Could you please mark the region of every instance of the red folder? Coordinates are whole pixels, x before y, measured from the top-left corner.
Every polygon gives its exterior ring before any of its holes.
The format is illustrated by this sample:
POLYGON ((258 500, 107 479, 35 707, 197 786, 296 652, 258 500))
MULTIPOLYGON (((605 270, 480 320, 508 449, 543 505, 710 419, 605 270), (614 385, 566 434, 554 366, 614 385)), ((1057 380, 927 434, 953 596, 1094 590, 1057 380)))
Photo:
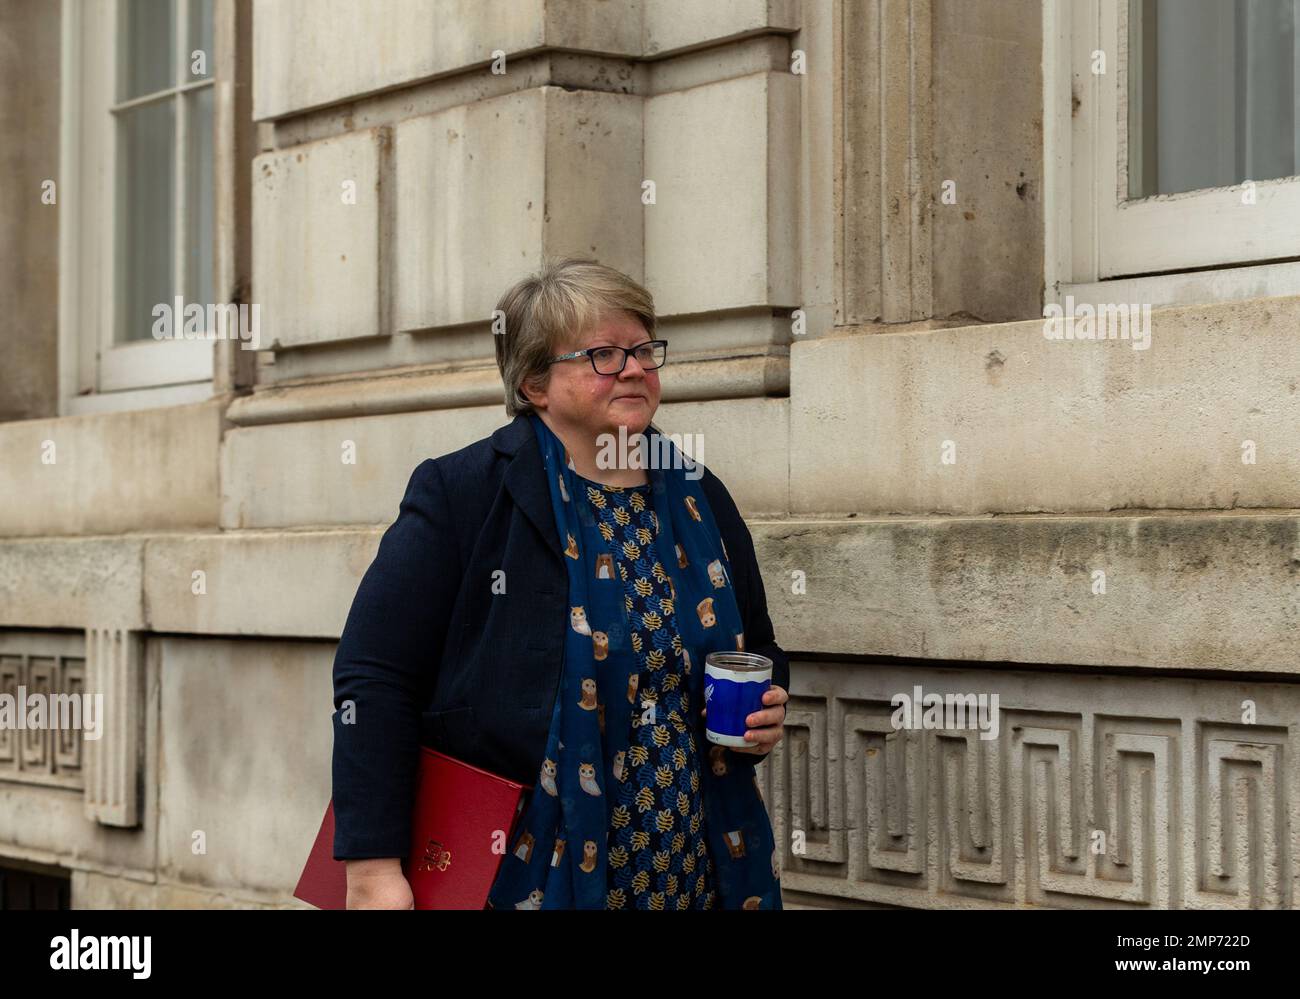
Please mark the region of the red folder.
MULTIPOLYGON (((522 785, 422 745, 413 815, 410 856, 401 862, 403 873, 412 887, 415 909, 485 909, 490 888, 505 854, 493 852, 497 831, 505 830, 505 847, 512 841, 515 824, 523 810, 530 785, 522 785)), ((331 800, 293 896, 322 909, 346 909, 346 861, 333 858, 334 812, 331 800)))

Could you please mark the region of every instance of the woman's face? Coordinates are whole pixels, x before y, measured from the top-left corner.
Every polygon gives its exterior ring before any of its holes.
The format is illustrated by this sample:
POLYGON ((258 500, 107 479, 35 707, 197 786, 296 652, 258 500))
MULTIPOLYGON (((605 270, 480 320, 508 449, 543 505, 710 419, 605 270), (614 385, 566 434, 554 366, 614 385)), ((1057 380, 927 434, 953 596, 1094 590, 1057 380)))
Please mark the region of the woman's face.
MULTIPOLYGON (((555 362, 550 365, 550 380, 546 388, 532 393, 533 405, 547 413, 553 423, 593 441, 602 433, 617 434, 621 425, 628 435, 643 433, 653 418, 660 400, 659 369, 645 371, 634 356, 629 355, 622 371, 615 375, 598 375, 587 356, 555 362)), ((604 318, 588 334, 556 351, 561 354, 601 345, 611 345, 632 348, 651 339, 639 321, 629 313, 618 312, 604 318)))

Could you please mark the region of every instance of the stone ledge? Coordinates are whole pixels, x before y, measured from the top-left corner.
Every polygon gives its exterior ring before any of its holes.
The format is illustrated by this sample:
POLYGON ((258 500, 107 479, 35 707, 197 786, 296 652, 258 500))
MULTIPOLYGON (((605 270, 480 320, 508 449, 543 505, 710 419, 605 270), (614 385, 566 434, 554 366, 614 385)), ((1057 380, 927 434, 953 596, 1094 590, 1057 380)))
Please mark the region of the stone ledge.
MULTIPOLYGON (((790 520, 750 520, 780 645, 792 652, 1048 664, 1300 674, 1296 585, 1300 570, 1300 512, 1267 514, 1156 514, 1139 516, 790 520), (807 594, 791 594, 792 571, 806 572, 807 594), (1105 571, 1106 594, 1093 595, 1093 572, 1105 571)), ((273 636, 336 640, 386 525, 330 529, 260 530, 103 538, 0 541, 0 627, 81 627, 89 622, 183 634, 273 636), (204 570, 206 594, 191 594, 192 572, 204 570)))
POLYGON ((1166 513, 1137 516, 1027 516, 984 518, 797 520, 751 524, 766 582, 769 609, 783 648, 828 653, 1053 664, 1222 670, 1229 672, 1300 673, 1300 633, 1296 589, 1300 576, 1300 514, 1166 513), (792 595, 792 571, 806 572, 807 594, 792 595), (1093 595, 1094 571, 1105 572, 1106 594, 1093 595))
POLYGON ((586 58, 592 61, 617 61, 630 65, 708 50, 714 63, 751 38, 791 36, 801 25, 798 0, 716 0, 704 5, 692 0, 617 0, 595 4, 518 0, 473 4, 429 0, 398 16, 361 10, 350 0, 278 0, 273 4, 255 4, 253 113, 256 120, 286 120, 321 108, 407 90, 426 81, 454 87, 462 77, 486 76, 497 49, 507 54, 507 71, 515 75, 530 57, 586 58), (332 72, 317 72, 325 64, 332 72))
MULTIPOLYGON (((227 411, 227 419, 237 427, 430 410, 463 408, 501 404, 504 392, 500 373, 493 361, 474 364, 422 367, 377 376, 371 371, 360 377, 326 378, 296 385, 281 383, 235 400, 227 411)), ((698 401, 786 394, 789 387, 789 348, 776 346, 743 351, 728 351, 726 356, 686 355, 674 361, 673 378, 663 386, 661 402, 698 401)))
POLYGON ((78 871, 73 874, 72 892, 74 909, 139 909, 160 910, 183 909, 315 909, 306 903, 291 896, 292 887, 283 893, 261 892, 240 887, 227 890, 205 888, 161 880, 156 883, 145 883, 91 871, 78 871))

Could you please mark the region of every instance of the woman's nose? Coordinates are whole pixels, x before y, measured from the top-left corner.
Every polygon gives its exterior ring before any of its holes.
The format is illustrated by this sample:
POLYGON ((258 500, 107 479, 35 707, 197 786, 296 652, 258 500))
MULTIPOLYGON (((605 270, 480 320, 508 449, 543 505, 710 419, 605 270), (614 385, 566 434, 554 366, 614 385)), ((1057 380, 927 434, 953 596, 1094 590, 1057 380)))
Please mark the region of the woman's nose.
POLYGON ((633 355, 627 355, 626 362, 623 370, 620 375, 634 374, 644 378, 645 371, 633 355))

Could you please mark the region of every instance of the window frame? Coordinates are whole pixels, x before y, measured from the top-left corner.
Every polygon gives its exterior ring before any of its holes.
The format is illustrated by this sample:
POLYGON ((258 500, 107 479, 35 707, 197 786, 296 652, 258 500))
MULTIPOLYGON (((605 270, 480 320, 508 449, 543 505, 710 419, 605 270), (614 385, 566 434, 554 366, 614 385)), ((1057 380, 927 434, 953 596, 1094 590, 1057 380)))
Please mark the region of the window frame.
MULTIPOLYGON (((206 400, 213 395, 216 340, 185 340, 114 342, 118 300, 117 270, 120 256, 117 250, 125 209, 118 183, 120 146, 116 113, 117 95, 121 0, 87 4, 79 0, 61 0, 61 114, 59 184, 60 219, 59 252, 60 276, 60 416, 206 400)), ((208 53, 212 75, 189 90, 216 85, 217 53, 208 53)), ((222 157, 215 155, 222 128, 214 112, 214 170, 222 169, 222 157)), ((186 30, 187 2, 178 0, 177 38, 186 30)), ((188 140, 178 117, 175 143, 188 140)), ((184 176, 177 180, 176 199, 184 197, 184 176)), ((174 260, 184 257, 184 246, 173 247, 174 260)), ((173 226, 184 225, 173 209, 173 226)), ((214 297, 221 298, 221 289, 214 284, 214 297)), ((222 238, 214 229, 214 243, 222 238)))
POLYGON ((1255 181, 1256 204, 1242 204, 1243 185, 1127 200, 1127 39, 1128 0, 1044 0, 1044 44, 1045 172, 1048 182, 1047 298, 1101 294, 1109 281, 1143 288, 1153 305, 1245 296, 1265 285, 1271 294, 1300 294, 1300 204, 1300 177, 1255 181), (1090 64, 1094 49, 1107 53, 1106 73, 1093 75, 1090 64), (1224 271, 1249 269, 1251 276, 1223 279, 1224 271), (1186 280, 1193 270, 1205 276, 1186 280))

